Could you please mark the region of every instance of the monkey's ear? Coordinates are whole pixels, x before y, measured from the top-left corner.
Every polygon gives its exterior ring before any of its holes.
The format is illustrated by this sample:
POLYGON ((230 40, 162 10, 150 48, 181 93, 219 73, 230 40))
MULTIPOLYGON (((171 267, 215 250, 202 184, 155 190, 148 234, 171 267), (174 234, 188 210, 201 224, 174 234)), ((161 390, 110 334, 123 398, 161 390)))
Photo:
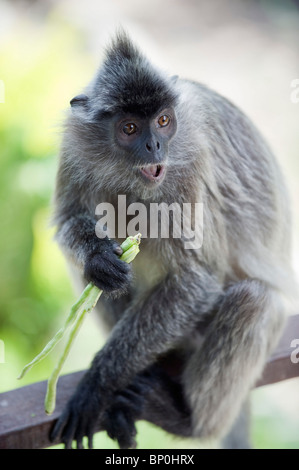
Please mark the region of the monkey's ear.
POLYGON ((89 99, 87 95, 83 94, 80 94, 71 99, 70 102, 71 107, 84 106, 86 106, 88 102, 89 99))
POLYGON ((70 102, 72 113, 79 118, 85 121, 90 119, 90 113, 89 98, 88 96, 84 94, 80 94, 80 95, 75 96, 70 102))

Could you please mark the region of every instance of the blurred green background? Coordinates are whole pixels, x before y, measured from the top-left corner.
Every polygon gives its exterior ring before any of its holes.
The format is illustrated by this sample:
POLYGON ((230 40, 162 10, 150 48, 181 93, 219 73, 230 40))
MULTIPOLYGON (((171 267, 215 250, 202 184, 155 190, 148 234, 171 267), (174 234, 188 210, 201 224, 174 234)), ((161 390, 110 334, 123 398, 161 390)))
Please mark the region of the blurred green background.
MULTIPOLYGON (((65 313, 75 298, 63 258, 53 239, 54 232, 49 223, 61 129, 65 111, 71 98, 81 90, 93 74, 101 59, 103 48, 117 26, 123 25, 154 62, 171 73, 204 82, 237 103, 258 125, 277 155, 287 179, 294 211, 294 269, 299 273, 299 200, 298 176, 299 172, 299 106, 290 101, 290 82, 299 76, 298 46, 299 42, 299 10, 295 1, 238 1, 215 0, 208 2, 170 0, 145 2, 134 0, 97 1, 93 0, 31 1, 0 1, 0 79, 4 85, 4 99, 0 99, 0 208, 1 220, 0 243, 0 337, 5 347, 5 362, 0 363, 0 393, 48 377, 57 356, 53 354, 30 372, 21 383, 15 380, 23 366, 37 354, 62 323, 65 313)), ((253 391, 252 397, 253 422, 252 431, 254 445, 259 448, 299 448, 299 430, 298 379, 253 391)), ((96 319, 92 314, 79 336, 64 370, 68 372, 86 368, 104 340, 96 319)), ((199 447, 198 442, 178 440, 145 423, 139 423, 138 448, 199 447)), ((116 447, 104 434, 98 434, 96 444, 100 448, 116 447)))

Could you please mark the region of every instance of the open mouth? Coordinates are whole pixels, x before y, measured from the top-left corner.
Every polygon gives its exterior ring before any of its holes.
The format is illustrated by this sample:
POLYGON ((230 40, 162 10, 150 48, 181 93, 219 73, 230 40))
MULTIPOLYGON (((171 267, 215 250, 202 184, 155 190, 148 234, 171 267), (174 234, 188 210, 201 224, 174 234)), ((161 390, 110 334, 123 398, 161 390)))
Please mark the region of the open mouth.
POLYGON ((165 175, 165 167, 162 165, 149 165, 144 167, 143 168, 142 166, 140 170, 142 174, 143 175, 149 180, 155 182, 161 182, 165 175))

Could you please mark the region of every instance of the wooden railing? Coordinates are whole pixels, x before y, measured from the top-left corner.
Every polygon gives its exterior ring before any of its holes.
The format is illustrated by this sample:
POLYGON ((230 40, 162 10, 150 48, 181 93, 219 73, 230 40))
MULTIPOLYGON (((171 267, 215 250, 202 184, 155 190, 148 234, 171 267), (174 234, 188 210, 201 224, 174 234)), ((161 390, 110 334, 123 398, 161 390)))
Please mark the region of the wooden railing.
MULTIPOLYGON (((63 376, 59 379, 57 390, 57 402, 55 411, 50 417, 45 414, 43 406, 47 382, 45 381, 36 383, 14 390, 0 394, 0 449, 33 449, 49 447, 53 445, 49 440, 49 433, 54 423, 60 414, 64 406, 72 394, 84 371, 74 373, 63 376)), ((291 344, 294 339, 298 339, 297 348, 299 347, 299 314, 289 318, 286 328, 276 349, 265 367, 263 375, 257 384, 257 387, 296 377, 299 377, 299 362, 291 361, 291 354, 295 351, 291 344)))

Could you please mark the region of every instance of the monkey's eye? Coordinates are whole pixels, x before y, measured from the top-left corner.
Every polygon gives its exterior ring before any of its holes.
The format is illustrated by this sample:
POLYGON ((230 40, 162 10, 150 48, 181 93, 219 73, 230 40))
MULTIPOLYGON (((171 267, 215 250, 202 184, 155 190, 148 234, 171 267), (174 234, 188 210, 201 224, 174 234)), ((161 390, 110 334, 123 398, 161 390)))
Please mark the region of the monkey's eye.
POLYGON ((169 124, 170 120, 170 117, 167 115, 163 115, 158 119, 158 123, 160 127, 165 127, 169 124))
POLYGON ((128 123, 123 126, 123 132, 127 135, 131 135, 137 132, 137 128, 136 124, 132 123, 128 123))

